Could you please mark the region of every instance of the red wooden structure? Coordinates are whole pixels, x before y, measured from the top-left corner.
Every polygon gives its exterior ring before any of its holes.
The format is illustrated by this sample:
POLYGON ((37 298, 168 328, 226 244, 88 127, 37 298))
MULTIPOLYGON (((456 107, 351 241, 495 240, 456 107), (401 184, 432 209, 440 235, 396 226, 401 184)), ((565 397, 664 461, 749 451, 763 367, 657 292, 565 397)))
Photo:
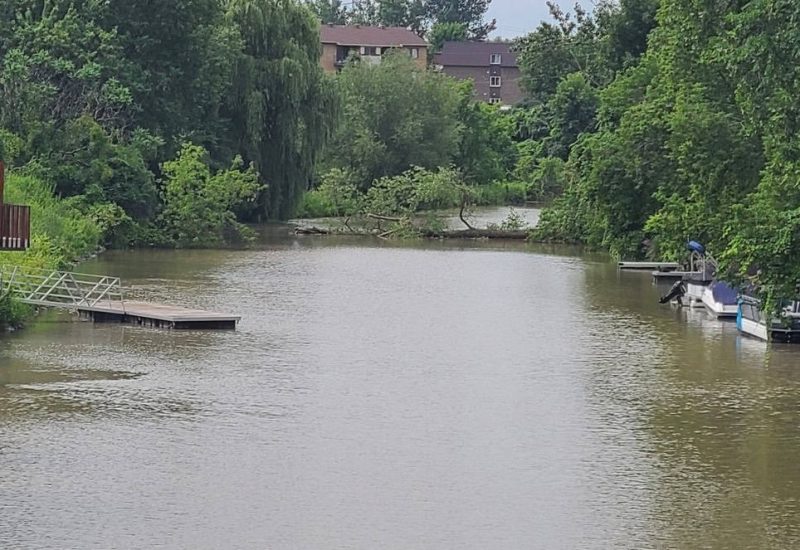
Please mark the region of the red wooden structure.
POLYGON ((30 207, 26 206, 13 205, 4 203, 4 177, 5 171, 3 162, 0 159, 0 250, 4 250, 25 251, 30 245, 30 207))

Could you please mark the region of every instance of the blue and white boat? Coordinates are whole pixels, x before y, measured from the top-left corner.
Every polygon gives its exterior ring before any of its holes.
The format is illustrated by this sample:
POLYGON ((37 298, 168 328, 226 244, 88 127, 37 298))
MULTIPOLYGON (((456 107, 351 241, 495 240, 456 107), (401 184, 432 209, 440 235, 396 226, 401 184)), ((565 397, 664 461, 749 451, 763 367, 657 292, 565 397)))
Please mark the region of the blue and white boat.
POLYGON ((714 280, 704 288, 701 300, 703 305, 714 315, 718 318, 733 318, 737 316, 739 308, 739 299, 738 292, 724 281, 714 280))
POLYGON ((768 342, 800 343, 800 301, 785 301, 782 305, 780 312, 776 317, 766 315, 762 310, 760 301, 749 296, 741 296, 739 300, 737 319, 737 328, 743 333, 768 342))

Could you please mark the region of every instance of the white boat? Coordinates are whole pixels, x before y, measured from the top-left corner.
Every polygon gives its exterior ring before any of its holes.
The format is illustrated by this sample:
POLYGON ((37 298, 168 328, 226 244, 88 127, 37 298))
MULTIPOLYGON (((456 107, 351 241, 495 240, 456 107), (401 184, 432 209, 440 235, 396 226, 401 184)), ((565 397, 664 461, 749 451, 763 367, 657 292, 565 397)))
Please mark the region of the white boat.
POLYGON ((713 281, 705 287, 701 299, 702 304, 713 314, 718 318, 732 318, 737 316, 739 308, 738 292, 723 281, 713 281))
POLYGON ((699 279, 690 279, 684 281, 686 290, 683 297, 686 302, 685 306, 692 308, 703 308, 704 307, 703 299, 707 291, 710 281, 699 279))
POLYGON ((770 342, 800 343, 800 301, 785 302, 780 314, 773 319, 763 313, 760 301, 748 296, 742 296, 739 301, 737 320, 737 327, 742 333, 770 342))

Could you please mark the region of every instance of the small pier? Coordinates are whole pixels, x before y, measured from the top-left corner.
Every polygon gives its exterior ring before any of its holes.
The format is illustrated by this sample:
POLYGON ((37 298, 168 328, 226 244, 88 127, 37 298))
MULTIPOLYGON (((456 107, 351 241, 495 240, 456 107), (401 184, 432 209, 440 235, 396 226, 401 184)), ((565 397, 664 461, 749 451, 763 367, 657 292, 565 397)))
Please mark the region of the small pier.
POLYGON ((124 289, 119 278, 58 271, 48 271, 25 268, 3 266, 0 270, 0 291, 10 293, 20 302, 39 307, 59 308, 77 312, 82 318, 97 322, 112 322, 167 329, 234 330, 241 317, 231 315, 150 302, 129 300, 124 297, 132 291, 124 289))
POLYGON ((629 262, 623 261, 618 263, 618 268, 622 270, 635 270, 652 271, 654 270, 662 272, 676 271, 682 268, 681 264, 674 262, 629 262))
POLYGON ((703 274, 702 272, 692 271, 676 271, 678 270, 666 271, 657 270, 652 272, 652 276, 657 280, 665 279, 669 280, 682 279, 689 279, 703 274))
POLYGON ((218 313, 153 303, 127 301, 105 303, 93 306, 78 306, 76 309, 82 318, 97 322, 116 322, 156 328, 177 329, 234 330, 241 317, 218 313))

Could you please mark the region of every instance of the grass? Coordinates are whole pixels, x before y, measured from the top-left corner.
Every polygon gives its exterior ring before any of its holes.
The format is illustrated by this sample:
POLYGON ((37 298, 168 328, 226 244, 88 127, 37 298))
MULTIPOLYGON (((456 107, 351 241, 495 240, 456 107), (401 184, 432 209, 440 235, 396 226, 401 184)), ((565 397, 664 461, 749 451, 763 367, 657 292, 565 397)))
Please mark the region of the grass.
MULTIPOLYGON (((14 265, 24 267, 48 269, 61 269, 97 250, 101 242, 102 232, 97 223, 79 209, 76 201, 59 199, 54 195, 52 187, 34 176, 11 173, 6 180, 5 199, 7 203, 31 206, 31 247, 26 252, 0 252, 0 265, 14 265)), ((0 295, 0 328, 16 327, 21 325, 24 319, 30 315, 30 309, 6 295, 0 295)))

